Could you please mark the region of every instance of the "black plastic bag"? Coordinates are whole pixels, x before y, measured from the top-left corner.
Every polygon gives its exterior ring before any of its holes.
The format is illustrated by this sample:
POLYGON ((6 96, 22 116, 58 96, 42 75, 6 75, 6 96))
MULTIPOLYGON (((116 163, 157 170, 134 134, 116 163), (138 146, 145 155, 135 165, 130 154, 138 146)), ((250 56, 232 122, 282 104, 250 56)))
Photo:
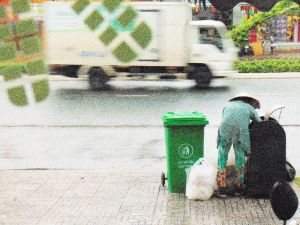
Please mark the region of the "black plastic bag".
POLYGON ((273 187, 270 194, 270 200, 272 208, 277 217, 281 220, 286 221, 293 217, 298 208, 298 198, 296 193, 295 192, 288 183, 284 182, 276 182, 273 186, 273 187))
POLYGON ((289 182, 294 180, 296 173, 296 171, 294 167, 287 161, 286 162, 286 167, 285 165, 286 169, 286 181, 287 181, 289 182))

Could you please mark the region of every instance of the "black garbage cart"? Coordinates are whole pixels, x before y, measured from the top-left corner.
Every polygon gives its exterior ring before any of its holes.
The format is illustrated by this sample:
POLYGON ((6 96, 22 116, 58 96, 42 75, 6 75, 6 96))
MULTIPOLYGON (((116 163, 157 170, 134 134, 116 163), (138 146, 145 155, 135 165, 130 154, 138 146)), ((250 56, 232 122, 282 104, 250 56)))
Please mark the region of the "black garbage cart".
MULTIPOLYGON (((247 162, 246 177, 246 196, 250 197, 265 198, 269 198, 272 187, 278 181, 286 181, 286 135, 283 128, 275 118, 263 116, 261 123, 251 123, 249 127, 250 129, 251 154, 247 162)), ((283 107, 279 108, 282 110, 283 107)))

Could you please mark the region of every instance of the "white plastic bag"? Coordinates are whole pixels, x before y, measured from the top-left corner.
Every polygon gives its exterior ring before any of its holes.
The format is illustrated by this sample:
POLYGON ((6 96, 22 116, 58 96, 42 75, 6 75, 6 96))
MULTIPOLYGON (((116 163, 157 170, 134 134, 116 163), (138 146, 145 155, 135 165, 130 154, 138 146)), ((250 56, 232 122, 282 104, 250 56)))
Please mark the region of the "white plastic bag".
POLYGON ((214 191, 216 187, 216 170, 208 161, 203 158, 200 158, 193 166, 187 169, 186 170, 187 175, 186 190, 186 195, 188 199, 195 200, 207 200, 212 196, 214 191))

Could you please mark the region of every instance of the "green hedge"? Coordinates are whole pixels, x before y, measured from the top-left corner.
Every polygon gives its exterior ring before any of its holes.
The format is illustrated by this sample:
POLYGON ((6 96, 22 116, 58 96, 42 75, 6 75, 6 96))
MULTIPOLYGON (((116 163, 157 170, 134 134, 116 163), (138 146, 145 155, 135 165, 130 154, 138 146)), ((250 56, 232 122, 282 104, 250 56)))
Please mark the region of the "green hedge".
POLYGON ((19 65, 21 69, 22 74, 23 73, 26 73, 25 66, 26 68, 26 64, 25 63, 15 64, 11 63, 13 64, 8 64, 6 65, 0 64, 0 75, 3 75, 4 73, 4 68, 5 68, 10 65, 19 65))
POLYGON ((260 73, 291 72, 300 72, 300 58, 292 58, 290 59, 270 59, 254 60, 250 60, 236 61, 235 64, 235 69, 239 71, 241 73, 260 73))
POLYGON ((300 187, 300 177, 296 177, 295 180, 296 184, 300 187))

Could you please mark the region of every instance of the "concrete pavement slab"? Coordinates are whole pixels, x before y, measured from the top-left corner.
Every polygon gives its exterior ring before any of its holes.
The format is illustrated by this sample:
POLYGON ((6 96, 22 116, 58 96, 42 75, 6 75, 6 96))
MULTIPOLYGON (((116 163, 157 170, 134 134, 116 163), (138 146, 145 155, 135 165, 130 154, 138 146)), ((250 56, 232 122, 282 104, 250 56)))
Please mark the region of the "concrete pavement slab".
MULTIPOLYGON (((155 170, 141 173, 140 172, 86 170, 0 170, 1 193, 0 200, 0 224, 7 225, 25 224, 36 225, 108 225, 112 224, 121 225, 199 225, 275 225, 283 224, 275 216, 268 200, 239 197, 230 197, 223 199, 213 197, 207 201, 190 201, 183 194, 169 193, 165 187, 161 187, 160 182, 159 171, 155 170)), ((300 222, 300 214, 299 210, 292 220, 300 222)))

